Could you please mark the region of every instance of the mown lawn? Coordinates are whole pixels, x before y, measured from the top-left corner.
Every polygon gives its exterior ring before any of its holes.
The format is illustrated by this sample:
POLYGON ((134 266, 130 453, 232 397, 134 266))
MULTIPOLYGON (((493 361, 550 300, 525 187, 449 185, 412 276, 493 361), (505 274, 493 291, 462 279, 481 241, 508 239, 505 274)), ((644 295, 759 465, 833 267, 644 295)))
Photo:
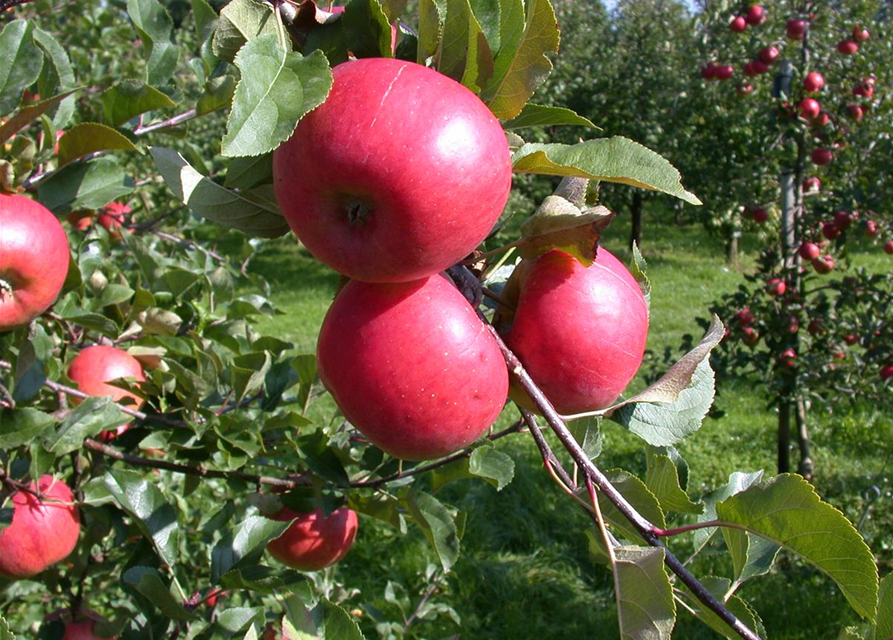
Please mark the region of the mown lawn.
MULTIPOLYGON (((515 481, 500 493, 484 482, 458 481, 440 490, 441 497, 468 513, 462 556, 431 601, 451 605, 462 621, 458 626, 447 617, 413 623, 408 637, 444 638, 460 632, 463 638, 505 640, 517 638, 619 638, 609 573, 589 559, 585 531, 589 522, 551 482, 528 435, 521 434, 498 444, 516 460, 515 481)), ((889 479, 893 450, 890 408, 878 407, 853 410, 843 407, 831 414, 815 412, 811 415, 817 490, 855 521, 863 516, 872 485, 879 487, 881 495, 864 515, 860 528, 887 571, 893 558, 893 520, 889 479)), ((704 233, 700 226, 681 226, 648 218, 643 249, 653 287, 648 367, 660 365, 667 349, 676 354, 686 332, 698 338, 702 332, 693 318, 706 315, 708 304, 741 282, 741 272, 725 265, 721 244, 704 233)), ((720 419, 707 419, 699 432, 678 448, 691 466, 690 493, 696 498, 722 483, 735 470, 774 472, 776 419, 759 387, 745 380, 723 382, 717 402, 724 414, 720 419)), ((785 556, 770 575, 744 585, 739 592, 762 616, 770 638, 800 639, 835 638, 842 627, 858 621, 832 583, 817 571, 785 556)), ((250 267, 270 280, 281 315, 263 320, 259 329, 294 343, 297 352, 312 352, 320 322, 337 286, 338 276, 313 260, 288 237, 269 245, 250 267)), ((386 598, 385 585, 389 580, 405 585, 415 601, 427 585, 422 572, 435 559, 417 529, 403 535, 365 518, 357 547, 338 568, 335 577, 349 588, 359 588, 363 595, 348 599, 347 604, 372 601, 391 619, 400 619, 395 597, 386 598)), ((640 442, 609 421, 604 428, 605 450, 598 462, 604 470, 619 466, 636 473, 644 473, 644 456, 640 442)), ((625 261, 630 256, 623 246, 629 230, 622 216, 608 231, 603 243, 625 261)), ((711 638, 715 635, 680 611, 676 638, 711 638)), ((696 559, 691 566, 700 575, 724 575, 731 568, 718 556, 696 559)), ((875 269, 888 268, 888 257, 875 250, 853 254, 856 262, 875 269)), ((743 238, 740 269, 747 269, 760 247, 755 237, 743 238)), ((670 544, 685 559, 690 542, 684 535, 670 544)), ((369 610, 360 618, 370 637, 376 637, 369 610)), ((506 425, 517 417, 509 406, 499 422, 506 425)), ((315 413, 324 419, 333 406, 324 402, 315 413)))

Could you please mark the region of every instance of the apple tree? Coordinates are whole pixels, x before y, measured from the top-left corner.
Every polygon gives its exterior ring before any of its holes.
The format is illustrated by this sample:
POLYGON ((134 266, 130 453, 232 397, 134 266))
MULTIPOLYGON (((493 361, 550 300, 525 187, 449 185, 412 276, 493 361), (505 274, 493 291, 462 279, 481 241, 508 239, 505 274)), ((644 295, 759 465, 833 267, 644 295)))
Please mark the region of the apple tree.
POLYGON ((533 94, 549 74, 559 43, 558 25, 549 0, 409 3, 354 0, 344 6, 237 0, 216 8, 202 0, 165 6, 155 0, 84 4, 62 12, 43 1, 9 7, 0 35, 0 142, 4 142, 0 226, 0 637, 79 638, 396 638, 426 634, 427 624, 457 630, 462 614, 435 594, 459 561, 467 514, 434 494, 447 482, 472 477, 501 489, 514 478, 515 462, 494 441, 531 437, 567 508, 582 509, 592 523, 579 539, 613 576, 620 635, 631 638, 671 638, 678 616, 691 615, 724 637, 765 638, 760 616, 737 591, 741 585, 768 572, 782 548, 823 570, 862 621, 851 637, 890 636, 893 592, 857 530, 800 476, 739 472, 709 494, 695 495, 676 445, 695 435, 714 398, 714 375, 707 358, 724 333, 719 321, 664 377, 634 397, 619 397, 642 361, 650 293, 641 254, 629 270, 598 243, 613 214, 592 199, 591 183, 620 183, 699 203, 664 157, 624 137, 596 137, 572 144, 524 142, 529 129, 570 125, 592 134, 589 122, 567 109, 538 103, 533 94), (317 353, 297 353, 288 342, 258 330, 258 318, 277 312, 271 287, 251 269, 272 239, 291 234, 344 280, 321 326, 317 353), (399 539, 414 535, 430 543, 419 592, 390 582, 377 590, 355 587, 376 564, 350 561, 367 534, 379 558, 399 539), (503 215, 513 174, 542 174, 562 179, 507 247, 476 249, 503 215), (600 431, 610 421, 643 440, 646 473, 599 467, 600 431), (675 536, 687 536, 695 554, 727 553, 727 574, 698 578, 670 547, 675 536))

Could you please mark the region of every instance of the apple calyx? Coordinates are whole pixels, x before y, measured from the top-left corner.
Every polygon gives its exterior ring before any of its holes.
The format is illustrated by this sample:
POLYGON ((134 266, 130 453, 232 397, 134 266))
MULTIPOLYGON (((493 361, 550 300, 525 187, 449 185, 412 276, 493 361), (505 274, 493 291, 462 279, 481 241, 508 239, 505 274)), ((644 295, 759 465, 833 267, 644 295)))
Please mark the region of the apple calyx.
POLYGON ((366 202, 358 201, 353 201, 351 202, 347 202, 345 206, 347 213, 348 220, 351 225, 365 223, 374 208, 374 206, 366 202))

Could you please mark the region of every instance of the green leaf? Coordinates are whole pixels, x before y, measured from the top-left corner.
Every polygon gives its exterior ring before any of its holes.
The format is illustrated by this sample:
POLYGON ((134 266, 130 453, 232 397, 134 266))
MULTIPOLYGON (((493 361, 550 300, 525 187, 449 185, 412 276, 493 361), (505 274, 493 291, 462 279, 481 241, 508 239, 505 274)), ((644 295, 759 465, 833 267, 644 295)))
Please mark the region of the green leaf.
MULTIPOLYGON (((502 45, 495 59, 493 75, 481 96, 496 116, 501 119, 511 119, 519 115, 529 99, 551 72, 552 64, 546 54, 557 52, 559 43, 559 31, 554 11, 549 0, 528 0, 526 22, 520 38, 503 38, 502 45)), ((503 9, 514 3, 509 2, 502 5, 503 9)))
POLYGON ((621 638, 633 640, 670 640, 675 623, 675 604, 672 587, 664 565, 664 550, 659 548, 647 548, 632 546, 614 547, 615 564, 613 568, 615 583, 615 594, 621 638))
POLYGON ((33 43, 34 25, 24 20, 14 20, 6 25, 0 33, 0 117, 10 113, 20 104, 24 90, 37 80, 43 65, 43 52, 33 43))
POLYGON ((282 535, 292 523, 272 520, 253 514, 235 526, 232 530, 228 530, 214 547, 211 554, 211 578, 214 583, 218 582, 227 572, 257 563, 270 541, 282 535))
POLYGON ((138 148, 126 137, 114 129, 98 123, 83 123, 70 128, 59 140, 59 166, 63 166, 90 153, 114 150, 135 151, 139 152, 138 148))
MULTIPOLYGON (((700 580, 710 593, 723 602, 728 609, 746 626, 762 638, 766 638, 766 632, 758 615, 748 603, 736 595, 725 597, 731 587, 731 581, 726 578, 718 578, 708 576, 700 580)), ((679 585, 686 597, 687 608, 694 613, 697 618, 712 629, 729 640, 740 640, 740 635, 719 618, 716 614, 697 599, 691 593, 684 585, 679 585)))
POLYGON ((16 640, 15 635, 11 631, 6 620, 3 616, 0 616, 0 640, 16 640))
POLYGON ((443 26, 443 31, 438 58, 438 71, 460 82, 477 94, 493 74, 493 56, 486 38, 472 10, 469 0, 446 0, 446 16, 443 26))
POLYGON ((285 49, 275 35, 263 35, 249 42, 241 49, 235 59, 235 65, 243 72, 235 92, 226 132, 222 142, 222 154, 229 156, 255 156, 270 152, 291 136, 298 122, 306 113, 320 105, 329 93, 333 82, 332 72, 324 55, 318 51, 306 57, 285 49))
POLYGON ((235 192, 217 184, 201 175, 178 153, 172 150, 160 147, 152 147, 150 151, 168 187, 176 197, 198 215, 223 225, 235 228, 248 234, 261 237, 272 238, 282 236, 290 229, 275 204, 248 192, 235 192))
POLYGON ((459 555, 460 549, 460 539, 454 517, 447 508, 434 497, 424 492, 418 492, 410 488, 406 488, 399 493, 401 501, 415 522, 419 526, 438 556, 445 572, 449 572, 459 555))
POLYGON ((504 128, 508 130, 540 126, 557 126, 564 125, 592 127, 600 130, 596 125, 586 118, 579 115, 567 108, 532 104, 527 104, 518 116, 505 123, 504 128))
POLYGON ((878 613, 876 625, 872 628, 869 640, 887 640, 893 637, 893 573, 887 575, 880 584, 878 613))
POLYGON ((179 49, 173 41, 173 22, 163 5, 157 0, 127 0, 127 11, 141 40, 147 61, 146 77, 149 84, 160 86, 168 83, 175 72, 179 63, 180 54, 179 49))
POLYGON ((286 601, 286 616, 283 620, 283 626, 284 638, 291 640, 364 640, 364 636, 353 619, 345 610, 326 599, 322 599, 317 603, 310 603, 295 598, 291 598, 286 601))
POLYGON ((19 131, 48 111, 59 104, 66 98, 72 95, 75 90, 70 90, 43 101, 30 104, 24 107, 0 126, 0 142, 4 142, 8 140, 19 131))
POLYGON ((126 79, 118 82, 100 95, 103 108, 103 117, 110 126, 117 127, 146 112, 174 107, 176 103, 168 96, 155 88, 139 80, 126 79))
POLYGON ((709 364, 710 351, 722 338, 724 327, 715 317, 714 321, 700 343, 674 365, 665 375, 643 392, 615 406, 608 417, 626 427, 652 446, 665 447, 677 444, 699 429, 713 401, 715 392, 714 374, 709 364))
POLYGON ((228 164, 224 183, 225 187, 233 189, 249 189, 258 185, 272 183, 272 153, 259 156, 242 158, 235 158, 228 164))
POLYGON ((364 636, 360 630, 356 622, 345 609, 327 600, 323 600, 325 628, 324 626, 324 640, 364 640, 364 636))
POLYGON ((33 34, 34 42, 43 50, 45 57, 45 62, 38 78, 38 90, 41 96, 56 96, 63 93, 58 108, 53 116, 53 126, 58 130, 66 127, 75 110, 75 98, 69 94, 75 89, 76 81, 74 71, 66 51, 50 33, 36 27, 33 34))
MULTIPOLYGON (((696 519, 700 523, 717 520, 716 505, 721 502, 752 485, 761 481, 763 474, 762 470, 754 473, 734 472, 729 476, 729 480, 725 485, 703 498, 704 512, 696 519)), ((710 528, 695 530, 694 535, 694 546, 697 554, 709 541, 718 530, 710 528)))
POLYGON ((336 484, 343 486, 349 484, 349 478, 341 462, 338 457, 329 445, 329 439, 320 429, 311 433, 297 437, 296 442, 299 456, 312 471, 321 477, 336 484))
POLYGON ((250 0, 233 0, 223 7, 212 43, 212 47, 214 54, 223 60, 231 63, 242 46, 257 37, 264 35, 271 35, 278 36, 279 32, 278 24, 271 5, 250 0))
POLYGON ((517 247, 522 257, 532 259, 556 248, 575 257, 583 266, 589 266, 595 261, 601 232, 610 224, 614 217, 613 213, 603 206, 598 206, 582 210, 561 195, 549 195, 543 201, 534 214, 521 225, 521 240, 517 247))
POLYGON ((0 410, 0 450, 7 450, 22 446, 39 438, 43 432, 51 428, 56 422, 55 417, 29 407, 0 410))
POLYGON ((647 468, 645 482, 649 489, 657 498, 665 511, 672 511, 698 514, 703 511, 703 507, 692 502, 681 486, 676 464, 659 448, 646 446, 646 460, 647 468))
POLYGON ((118 504, 131 518, 146 538, 151 541, 156 551, 167 566, 174 567, 178 556, 178 544, 179 532, 176 511, 167 501, 159 489, 135 471, 113 469, 106 472, 104 479, 106 487, 113 496, 118 504))
POLYGON ((135 566, 124 572, 122 579, 126 584, 142 595, 157 608, 165 616, 174 620, 189 620, 194 618, 194 614, 185 610, 180 602, 170 593, 170 588, 166 586, 157 570, 149 567, 135 566))
POLYGON ((674 196, 692 204, 701 204, 700 200, 682 187, 680 173, 660 155, 633 141, 619 136, 582 142, 572 145, 527 143, 513 154, 513 167, 515 172, 579 177, 624 184, 657 191, 674 196))
POLYGON ((235 607, 216 612, 216 621, 217 626, 223 629, 227 633, 222 637, 231 637, 232 635, 241 631, 250 625, 255 624, 263 624, 264 612, 262 608, 235 607))
POLYGON ((84 209, 98 209, 113 201, 131 193, 134 187, 133 180, 125 174, 116 161, 110 158, 97 158, 90 161, 70 164, 52 175, 40 184, 38 191, 38 200, 45 206, 58 215, 65 214, 73 210, 84 209))
POLYGON ((600 432, 601 419, 594 416, 578 419, 568 423, 568 427, 577 443, 581 446, 584 452, 590 460, 594 459, 601 454, 604 439, 600 432))
POLYGON ((512 481, 515 469, 514 460, 507 454, 498 450, 491 444, 486 444, 474 450, 469 458, 469 472, 474 475, 485 478, 500 491, 512 481))
POLYGON ((69 415, 60 426, 56 433, 44 440, 43 445, 45 450, 58 456, 73 452, 81 448, 85 439, 95 436, 104 430, 111 430, 131 420, 129 416, 120 412, 116 405, 107 397, 101 398, 88 398, 69 415))
MULTIPOLYGON (((618 492, 644 517, 657 527, 666 528, 665 516, 656 497, 652 493, 641 479, 621 469, 613 469, 606 472, 605 475, 618 492)), ((605 521, 611 525, 615 532, 619 532, 628 539, 639 541, 641 537, 637 531, 613 504, 607 498, 602 492, 598 492, 599 506, 605 521)), ((588 501, 589 498, 587 494, 584 499, 588 501)))
POLYGON ((419 0, 419 29, 417 53, 417 62, 424 65, 428 59, 436 54, 440 40, 441 32, 446 11, 446 0, 419 0))
MULTIPOLYGON (((796 553, 819 568, 835 581, 854 610, 871 621, 875 619, 878 597, 878 573, 871 552, 860 535, 842 513, 829 504, 822 501, 810 484, 798 476, 783 474, 747 489, 717 504, 717 515, 723 521, 739 525, 796 553)), ((728 547, 735 546, 744 534, 741 530, 723 528, 728 547)))
POLYGON ((236 88, 236 79, 231 75, 228 74, 223 76, 214 78, 208 81, 205 85, 204 91, 197 101, 196 108, 196 116, 202 116, 228 106, 232 103, 236 88))
POLYGON ((232 569, 221 577, 220 586, 225 589, 244 589, 274 595, 284 592, 301 593, 309 586, 307 578, 295 570, 282 570, 260 565, 254 565, 238 569, 232 569))
POLYGON ((354 510, 377 519, 390 525, 399 531, 405 532, 405 523, 401 515, 399 501, 389 495, 382 493, 376 493, 368 495, 363 495, 355 491, 348 493, 348 507, 354 510))

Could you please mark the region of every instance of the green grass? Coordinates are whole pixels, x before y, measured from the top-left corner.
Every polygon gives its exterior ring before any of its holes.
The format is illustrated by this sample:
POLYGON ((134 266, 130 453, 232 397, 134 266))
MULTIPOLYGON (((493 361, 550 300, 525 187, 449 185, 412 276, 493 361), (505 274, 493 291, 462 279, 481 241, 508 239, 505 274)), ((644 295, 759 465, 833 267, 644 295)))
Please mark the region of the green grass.
MULTIPOLYGON (((598 640, 618 637, 611 578, 606 569, 590 560, 584 531, 592 524, 551 482, 528 435, 518 435, 498 445, 516 460, 516 480, 501 492, 480 481, 459 481, 441 489, 439 497, 469 513, 461 558, 432 601, 452 606, 462 621, 459 627, 446 616, 412 625, 409 637, 440 638, 461 632, 463 638, 488 639, 587 637, 598 640)), ((888 571, 893 557, 893 525, 889 477, 893 461, 891 414, 881 408, 841 408, 832 414, 815 410, 810 415, 816 470, 817 491, 856 521, 866 507, 865 490, 876 484, 882 492, 863 522, 861 530, 888 571)), ((695 316, 705 316, 709 304, 741 283, 742 272, 725 265, 721 245, 696 226, 681 226, 648 218, 643 249, 653 287, 648 367, 660 366, 667 351, 676 354, 685 334, 701 335, 695 316)), ((706 419, 700 431, 679 447, 691 468, 689 491, 696 498, 722 483, 733 470, 774 470, 776 418, 761 387, 744 380, 724 381, 717 403, 725 413, 721 419, 706 419)), ((800 640, 836 637, 841 627, 858 622, 833 584, 817 571, 787 556, 768 576, 748 583, 738 592, 761 614, 770 638, 800 640)), ((338 285, 338 276, 316 262, 289 237, 271 244, 250 265, 271 282, 275 302, 283 314, 263 320, 259 330, 294 343, 298 352, 313 351, 319 325, 338 285)), ((393 620, 401 618, 397 605, 385 601, 385 586, 389 580, 405 585, 416 600, 426 586, 423 571, 435 559, 417 529, 403 536, 365 517, 357 547, 339 567, 336 575, 347 587, 361 590, 346 603, 372 602, 393 620)), ((620 466, 637 473, 645 472, 641 442, 612 423, 605 423, 605 451, 598 462, 604 469, 620 466)), ((630 253, 622 247, 629 231, 622 216, 609 230, 602 242, 625 261, 630 253)), ((681 611, 675 637, 690 639, 717 637, 681 611)), ((720 556, 695 560, 692 567, 698 575, 728 575, 728 560, 720 556)), ((854 262, 872 269, 883 269, 888 261, 879 251, 854 251, 854 262)), ((749 269, 759 248, 756 237, 742 241, 741 269, 749 269)), ((370 638, 376 635, 368 611, 360 619, 370 638)), ((683 558, 689 543, 684 537, 671 542, 683 558)), ((508 425, 515 417, 511 408, 506 408, 499 425, 508 425)), ((317 412, 331 411, 331 404, 323 404, 317 412)))

